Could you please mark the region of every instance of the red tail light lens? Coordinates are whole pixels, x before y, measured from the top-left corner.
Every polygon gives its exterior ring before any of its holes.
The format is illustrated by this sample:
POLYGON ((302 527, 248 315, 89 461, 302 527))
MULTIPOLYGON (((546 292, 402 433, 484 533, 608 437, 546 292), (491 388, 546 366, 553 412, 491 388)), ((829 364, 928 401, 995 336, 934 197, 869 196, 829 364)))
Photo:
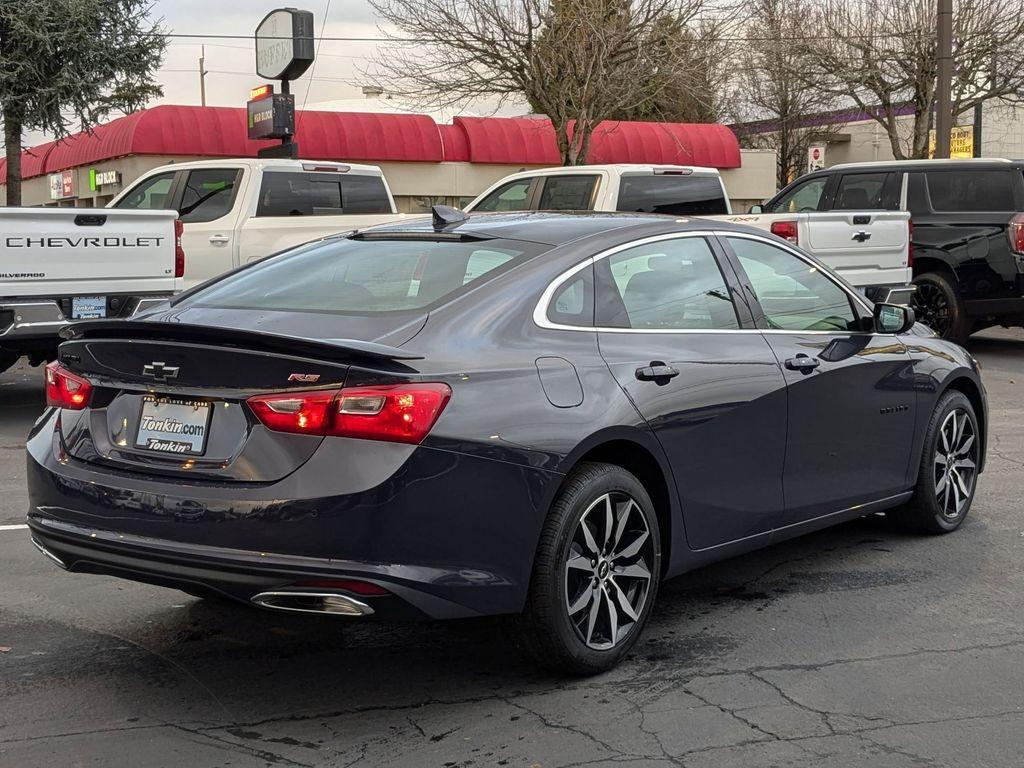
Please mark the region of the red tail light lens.
POLYGON ((48 406, 57 407, 73 410, 80 410, 87 407, 91 396, 92 386, 87 380, 70 372, 55 361, 48 364, 45 368, 46 397, 48 406))
POLYGON ((343 388, 336 391, 318 391, 256 396, 248 400, 250 407, 264 425, 275 431, 328 436, 339 436, 415 444, 420 443, 431 430, 450 398, 451 388, 442 383, 425 383, 343 388))
POLYGON ((776 221, 771 223, 770 232, 775 235, 782 238, 795 245, 799 243, 798 226, 797 221, 776 221))
POLYGON ((1008 234, 1010 249, 1014 254, 1020 255, 1024 255, 1024 214, 1017 214, 1010 221, 1008 230, 1008 234))
POLYGON ((174 224, 175 238, 175 278, 180 278, 184 277, 185 267, 185 255, 182 243, 182 237, 184 229, 183 223, 180 219, 176 219, 174 224))
POLYGON ((338 580, 328 579, 302 581, 295 583, 295 587, 318 589, 342 590, 365 596, 383 596, 391 594, 388 590, 374 583, 359 580, 347 579, 338 580))

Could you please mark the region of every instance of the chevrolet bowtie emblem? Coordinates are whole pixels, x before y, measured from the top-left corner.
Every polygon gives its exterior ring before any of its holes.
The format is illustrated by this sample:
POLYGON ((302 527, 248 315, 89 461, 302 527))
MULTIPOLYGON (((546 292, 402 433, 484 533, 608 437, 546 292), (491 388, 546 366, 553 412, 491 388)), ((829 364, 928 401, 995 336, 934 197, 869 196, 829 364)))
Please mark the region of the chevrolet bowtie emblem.
POLYGON ((143 375, 154 379, 158 381, 164 381, 177 378, 179 371, 179 366, 169 366, 160 361, 155 361, 151 363, 143 366, 143 375))

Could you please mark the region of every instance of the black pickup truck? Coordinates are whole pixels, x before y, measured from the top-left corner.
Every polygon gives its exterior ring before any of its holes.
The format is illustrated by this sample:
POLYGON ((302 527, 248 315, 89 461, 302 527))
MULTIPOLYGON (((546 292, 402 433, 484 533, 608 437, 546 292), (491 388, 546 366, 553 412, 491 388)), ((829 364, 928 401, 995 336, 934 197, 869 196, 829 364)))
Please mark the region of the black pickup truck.
POLYGON ((913 230, 911 254, 915 291, 911 302, 920 320, 946 338, 963 343, 972 332, 995 325, 1020 326, 1024 324, 1024 161, 978 159, 901 161, 839 165, 802 176, 752 212, 776 213, 841 209, 902 210, 911 212, 913 230))

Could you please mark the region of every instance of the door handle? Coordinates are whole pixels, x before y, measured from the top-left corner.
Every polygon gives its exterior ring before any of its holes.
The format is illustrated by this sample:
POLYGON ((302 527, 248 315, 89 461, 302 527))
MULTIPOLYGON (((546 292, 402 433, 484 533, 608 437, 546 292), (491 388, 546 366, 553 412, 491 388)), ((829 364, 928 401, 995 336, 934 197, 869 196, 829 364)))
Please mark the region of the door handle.
POLYGON ((219 245, 230 243, 230 237, 218 234, 214 234, 209 237, 209 243, 219 245))
POLYGON ((637 368, 635 372, 636 379, 643 381, 653 381, 659 385, 668 383, 669 380, 679 375, 678 370, 660 361, 652 361, 650 365, 646 367, 637 368))
POLYGON ((852 239, 853 240, 861 243, 865 242, 871 238, 871 232, 861 230, 853 234, 852 239))
POLYGON ((821 364, 819 358, 812 358, 804 354, 799 354, 794 358, 787 359, 784 364, 787 369, 795 371, 799 371, 805 374, 809 374, 821 364))

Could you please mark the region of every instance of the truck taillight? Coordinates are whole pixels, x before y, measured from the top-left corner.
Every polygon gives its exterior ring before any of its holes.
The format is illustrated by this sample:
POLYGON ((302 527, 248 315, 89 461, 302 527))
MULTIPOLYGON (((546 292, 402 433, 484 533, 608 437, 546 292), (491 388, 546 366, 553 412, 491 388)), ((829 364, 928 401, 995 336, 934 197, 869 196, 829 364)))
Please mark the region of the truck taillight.
POLYGON ((775 235, 782 238, 795 245, 799 244, 798 225, 797 221, 776 221, 771 223, 770 232, 775 235))
POLYGON ((913 241, 914 233, 914 224, 912 220, 908 220, 908 234, 907 257, 907 267, 913 267, 914 251, 913 241))
POLYGON ((182 237, 184 229, 183 223, 180 219, 176 219, 174 224, 175 240, 175 270, 174 274, 175 278, 180 278, 184 277, 185 267, 185 255, 182 243, 182 237))
POLYGON ((254 396, 246 400, 254 414, 268 428, 275 431, 323 436, 338 436, 416 444, 426 437, 449 400, 452 390, 444 383, 421 383, 344 388, 339 390, 323 390, 254 396))
POLYGON ((1015 254, 1020 255, 1024 255, 1024 212, 1016 215, 1010 221, 1008 229, 1009 246, 1011 251, 1015 254))
POLYGON ((58 407, 73 410, 81 410, 87 407, 91 396, 92 386, 89 381, 72 373, 55 361, 48 364, 45 368, 45 382, 47 405, 53 407, 58 407))

